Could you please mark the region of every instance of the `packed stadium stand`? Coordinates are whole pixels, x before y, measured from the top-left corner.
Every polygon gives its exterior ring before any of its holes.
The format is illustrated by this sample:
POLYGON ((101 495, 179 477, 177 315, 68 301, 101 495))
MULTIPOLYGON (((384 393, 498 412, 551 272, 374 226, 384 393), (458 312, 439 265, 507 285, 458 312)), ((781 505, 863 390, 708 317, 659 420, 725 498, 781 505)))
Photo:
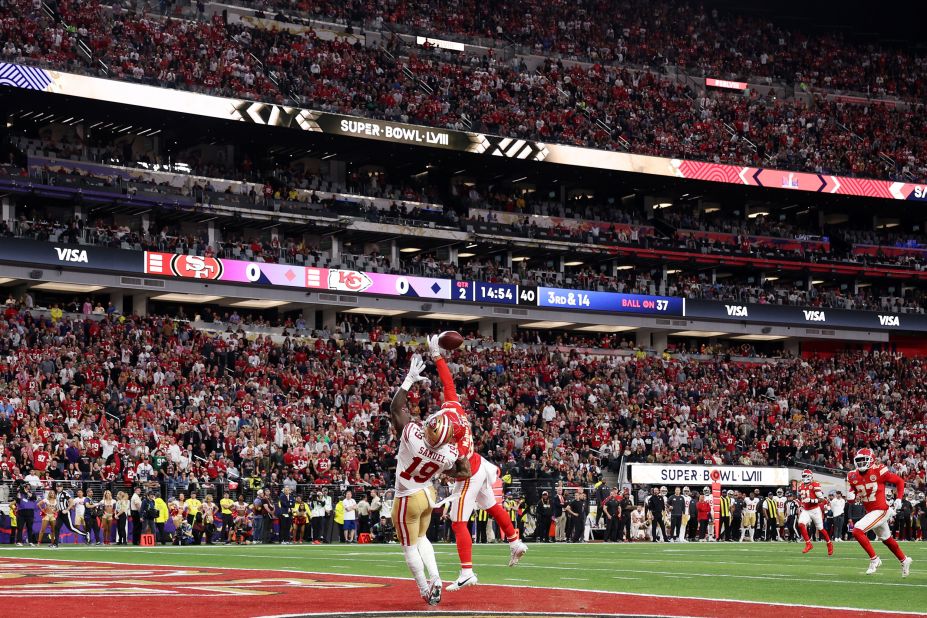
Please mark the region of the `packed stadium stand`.
MULTIPOLYGON (((738 27, 739 41, 729 41, 725 22, 706 15, 694 26, 687 8, 667 5, 655 12, 650 3, 630 2, 618 19, 628 19, 604 31, 591 18, 603 3, 591 2, 578 13, 572 5, 530 6, 514 2, 499 13, 458 8, 468 19, 435 18, 427 5, 346 8, 336 14, 383 26, 407 19, 420 28, 432 23, 433 34, 501 31, 532 48, 531 69, 523 56, 500 57, 492 47, 476 52, 417 47, 384 29, 375 38, 341 32, 322 36, 307 26, 292 32, 285 29, 286 18, 224 21, 221 13, 190 15, 139 14, 96 2, 37 5, 27 0, 12 0, 5 7, 3 58, 16 62, 33 62, 107 77, 258 100, 294 103, 317 109, 452 128, 472 128, 506 136, 672 157, 904 181, 925 179, 925 114, 917 89, 925 60, 898 50, 843 47, 845 42, 807 37, 748 20, 738 27), (709 92, 690 77, 713 72, 719 77, 737 76, 781 79, 792 86, 733 94, 709 92), (558 23, 554 32, 524 24, 523 37, 502 25, 513 15, 527 11, 541 23, 558 23), (832 97, 833 90, 852 88, 875 98, 855 101, 832 97), (600 50, 587 62, 564 61, 563 57, 590 55, 592 49, 600 50), (659 70, 671 63, 678 74, 659 70)), ((312 5, 324 17, 329 8, 312 5)))
MULTIPOLYGON (((408 357, 423 343, 423 337, 398 330, 359 332, 340 325, 338 333, 302 332, 310 339, 276 338, 237 321, 199 323, 220 335, 168 317, 125 318, 117 314, 96 315, 85 305, 84 313, 28 310, 14 302, 5 306, 0 343, 3 347, 0 433, 3 437, 3 481, 34 471, 48 479, 131 482, 139 465, 159 453, 169 462, 150 479, 181 487, 192 477, 216 484, 258 476, 279 487, 289 477, 301 484, 389 485, 396 447, 384 413, 408 357)), ((606 466, 625 457, 630 461, 844 467, 861 444, 877 447, 917 489, 925 487, 924 363, 884 352, 818 359, 727 359, 706 354, 647 354, 621 346, 579 355, 568 339, 552 346, 481 343, 452 357, 460 388, 474 412, 479 449, 521 477, 590 485, 606 466)), ((436 379, 411 401, 425 410, 441 393, 436 379)), ((295 323, 275 330, 298 334, 295 323)))
MULTIPOLYGON (((36 472, 40 478, 124 484, 158 479, 172 496, 182 487, 297 483, 366 488, 390 485, 397 444, 385 414, 395 385, 426 335, 448 327, 464 331, 469 344, 452 356, 452 367, 474 413, 478 449, 521 483, 587 485, 634 462, 807 466, 840 473, 860 446, 872 447, 917 489, 925 489, 925 291, 927 244, 923 219, 906 201, 836 195, 791 184, 740 186, 626 170, 493 158, 303 131, 196 116, 198 110, 132 105, 3 83, 0 174, 0 276, 0 482, 36 472), (542 288, 550 294, 628 300, 620 309, 577 311, 539 302, 542 288), (320 273, 397 282, 386 294, 310 279, 320 273), (237 279, 181 274, 174 261, 187 258, 246 273, 237 279), (465 306, 438 292, 448 281, 457 292, 488 288, 483 304, 473 291, 465 306), (280 266, 287 283, 269 282, 264 266, 280 266), (428 281, 424 290, 394 292, 416 277, 428 281), (156 471, 139 464, 162 454, 168 462, 156 471)), ((99 2, 10 0, 0 3, 0 57, 2 61, 178 91, 231 97, 372 119, 619 152, 802 172, 920 187, 927 175, 924 56, 903 49, 802 32, 753 17, 672 2, 287 2, 132 5, 99 2), (706 78, 745 82, 739 93, 707 86, 706 78)), ((412 396, 413 407, 425 412, 439 397, 434 380, 412 396)))

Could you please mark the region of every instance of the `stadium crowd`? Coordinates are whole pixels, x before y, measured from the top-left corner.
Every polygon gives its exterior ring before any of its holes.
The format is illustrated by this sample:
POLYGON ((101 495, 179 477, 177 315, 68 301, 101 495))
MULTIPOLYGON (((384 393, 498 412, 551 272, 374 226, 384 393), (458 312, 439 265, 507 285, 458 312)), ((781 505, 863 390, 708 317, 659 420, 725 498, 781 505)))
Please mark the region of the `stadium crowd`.
MULTIPOLYGON (((706 94, 661 75, 599 61, 589 67, 548 57, 535 71, 521 60, 501 61, 492 54, 481 56, 419 48, 408 50, 396 36, 388 36, 381 47, 368 47, 352 37, 322 38, 223 22, 219 16, 201 21, 135 15, 94 2, 59 1, 57 22, 25 0, 9 0, 0 22, 5 41, 0 54, 11 61, 48 63, 74 71, 93 72, 77 54, 75 43, 82 41, 113 78, 261 100, 293 101, 311 108, 453 128, 471 128, 496 134, 664 156, 868 177, 923 179, 925 113, 921 105, 851 104, 814 96, 810 105, 803 99, 762 96, 753 91, 744 96, 706 94)), ((883 71, 881 82, 902 83, 885 77, 894 69, 890 63, 877 62, 874 71, 883 71)), ((777 52, 774 60, 756 65, 789 65, 777 52)), ((684 47, 677 42, 665 44, 676 50, 684 47)))
MULTIPOLYGON (((383 411, 404 362, 421 341, 382 333, 373 342, 349 335, 338 338, 287 338, 278 345, 267 335, 249 339, 241 327, 219 337, 166 317, 66 316, 59 310, 40 315, 14 304, 6 307, 0 327, 0 471, 5 481, 35 473, 41 479, 111 481, 119 476, 129 481, 141 470, 176 490, 192 481, 215 484, 258 477, 265 487, 279 487, 288 482, 373 487, 389 482, 396 444, 383 411), (152 457, 161 457, 159 470, 146 468, 152 457)), ((924 485, 927 427, 923 422, 925 364, 886 353, 737 364, 720 357, 708 360, 640 353, 584 354, 567 346, 540 347, 509 344, 483 345, 455 354, 451 363, 472 414, 479 450, 518 476, 587 486, 603 468, 623 456, 635 461, 789 465, 798 462, 842 469, 857 445, 870 444, 918 489, 924 485)), ((409 396, 413 411, 428 411, 438 395, 437 382, 409 396)))
POLYGON ((761 18, 710 9, 693 2, 645 2, 641 0, 583 0, 576 2, 505 1, 488 6, 475 0, 457 0, 448 4, 411 2, 390 0, 333 2, 275 0, 237 0, 232 3, 255 8, 284 21, 289 16, 305 15, 378 29, 385 23, 401 31, 411 29, 421 35, 444 36, 466 42, 477 36, 496 40, 498 48, 514 42, 537 54, 602 63, 647 66, 677 65, 690 74, 729 79, 776 81, 921 101, 925 95, 922 77, 927 69, 927 60, 917 52, 898 46, 862 44, 838 33, 809 33, 790 29, 761 18))

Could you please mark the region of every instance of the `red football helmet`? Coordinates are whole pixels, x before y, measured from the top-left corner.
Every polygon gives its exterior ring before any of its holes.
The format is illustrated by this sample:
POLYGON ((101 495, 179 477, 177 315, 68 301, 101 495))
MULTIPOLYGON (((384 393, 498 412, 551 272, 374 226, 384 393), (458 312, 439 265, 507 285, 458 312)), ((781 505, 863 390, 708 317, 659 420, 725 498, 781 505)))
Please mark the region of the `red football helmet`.
POLYGON ((424 424, 424 435, 426 443, 432 448, 436 449, 451 442, 454 434, 453 425, 449 417, 442 412, 439 412, 427 418, 424 424))
POLYGON ((874 455, 871 449, 867 448, 861 448, 854 457, 854 463, 857 471, 864 472, 871 467, 874 459, 874 455))
POLYGON ((801 481, 804 483, 811 483, 813 480, 813 475, 812 470, 806 469, 801 472, 801 481))

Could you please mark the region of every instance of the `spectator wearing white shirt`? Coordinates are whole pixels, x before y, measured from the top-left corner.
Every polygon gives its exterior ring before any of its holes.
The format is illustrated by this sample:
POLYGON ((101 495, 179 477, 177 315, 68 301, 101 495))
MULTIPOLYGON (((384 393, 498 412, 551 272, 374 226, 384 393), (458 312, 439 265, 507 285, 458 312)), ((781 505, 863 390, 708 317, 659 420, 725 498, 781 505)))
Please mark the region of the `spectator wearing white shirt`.
POLYGON ((344 510, 344 524, 345 542, 352 543, 356 542, 357 528, 356 523, 356 512, 357 504, 354 499, 351 491, 346 491, 345 496, 342 502, 344 510))
POLYGON ((830 499, 830 504, 833 520, 833 524, 832 537, 837 541, 842 541, 844 537, 845 527, 845 512, 846 502, 841 491, 837 491, 836 496, 830 499))

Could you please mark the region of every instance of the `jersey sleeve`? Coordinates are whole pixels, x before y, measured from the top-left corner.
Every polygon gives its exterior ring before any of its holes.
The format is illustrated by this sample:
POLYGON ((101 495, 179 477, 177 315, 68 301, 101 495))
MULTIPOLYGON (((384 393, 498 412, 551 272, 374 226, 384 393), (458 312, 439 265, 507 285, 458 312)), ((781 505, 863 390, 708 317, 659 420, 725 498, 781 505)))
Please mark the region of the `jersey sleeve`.
POLYGON ((453 377, 447 364, 443 357, 438 357, 436 360, 436 365, 439 376, 442 383, 444 398, 445 402, 450 401, 459 402, 453 377))
POLYGON ((905 482, 903 478, 896 474, 884 468, 882 468, 881 481, 887 484, 893 484, 896 489, 895 495, 898 497, 904 497, 904 490, 905 482))

